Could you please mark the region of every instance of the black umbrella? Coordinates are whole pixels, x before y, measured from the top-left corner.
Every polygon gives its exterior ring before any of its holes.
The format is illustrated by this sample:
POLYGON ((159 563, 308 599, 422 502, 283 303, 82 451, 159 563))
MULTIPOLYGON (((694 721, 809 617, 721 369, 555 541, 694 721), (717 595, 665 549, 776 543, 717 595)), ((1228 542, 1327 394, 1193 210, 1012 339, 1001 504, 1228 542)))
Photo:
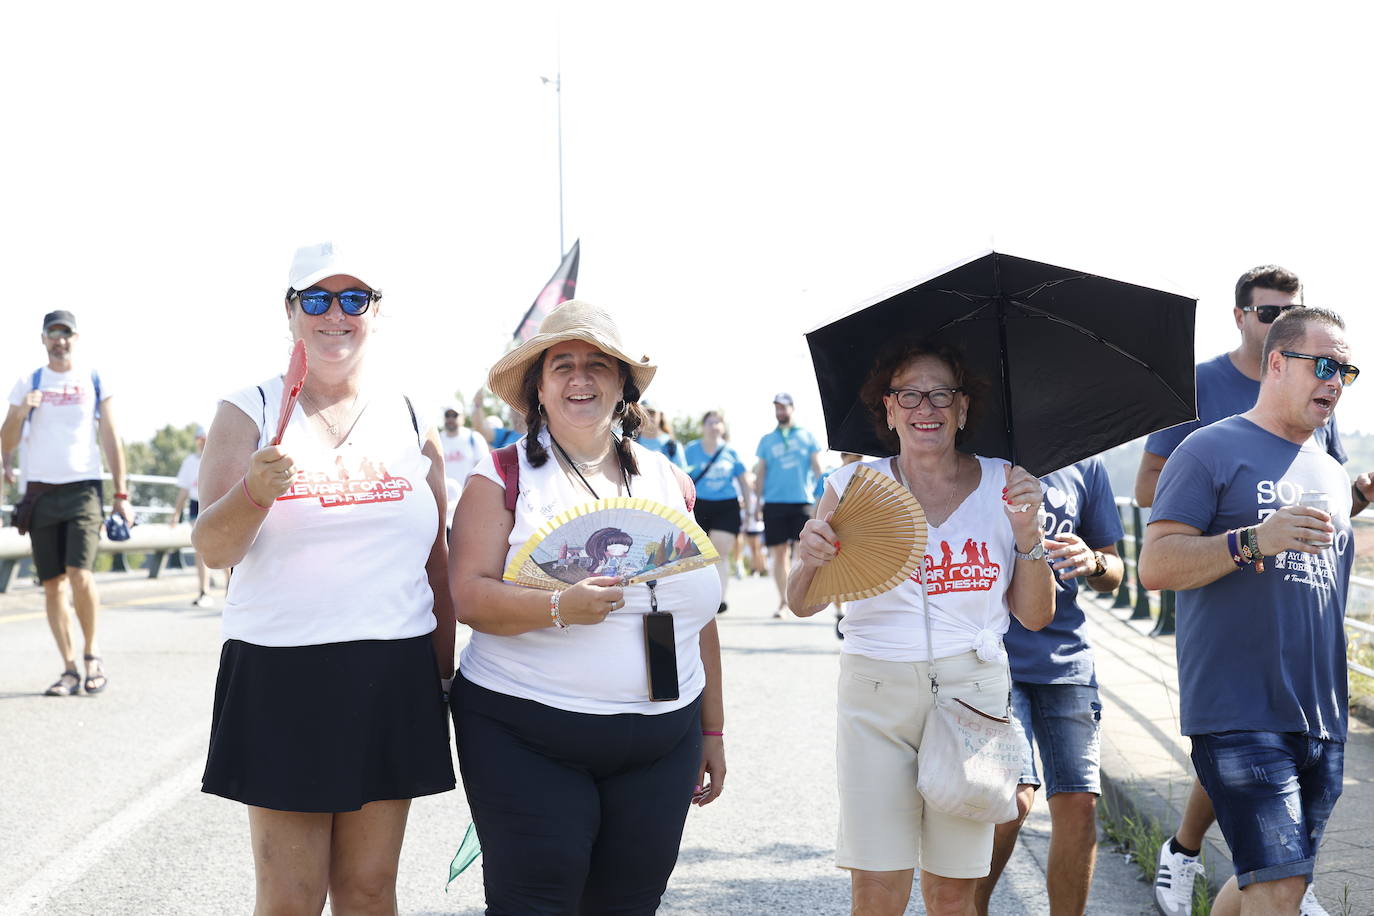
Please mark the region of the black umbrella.
POLYGON ((893 454, 878 437, 858 394, 879 353, 895 341, 923 339, 956 345, 964 354, 970 370, 989 385, 959 448, 986 456, 1007 458, 1039 476, 1143 435, 1196 418, 1193 343, 1195 299, 999 253, 991 252, 871 304, 807 334, 822 401, 830 448, 876 456, 893 454))

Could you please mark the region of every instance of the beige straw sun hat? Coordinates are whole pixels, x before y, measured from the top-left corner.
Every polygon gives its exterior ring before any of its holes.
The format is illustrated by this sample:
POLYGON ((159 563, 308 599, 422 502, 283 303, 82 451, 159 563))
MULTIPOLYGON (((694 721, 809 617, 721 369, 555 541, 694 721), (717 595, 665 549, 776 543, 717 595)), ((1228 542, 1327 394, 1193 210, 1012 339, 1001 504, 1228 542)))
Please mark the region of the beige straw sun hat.
POLYGON ((648 387, 656 372, 656 366, 647 355, 631 356, 622 344, 617 326, 608 312, 602 308, 584 301, 573 299, 565 302, 553 310, 541 323, 537 334, 503 356, 489 371, 488 389, 522 414, 528 410, 522 390, 523 377, 529 365, 550 347, 567 340, 582 340, 592 344, 603 352, 620 360, 628 366, 630 377, 641 393, 648 387))

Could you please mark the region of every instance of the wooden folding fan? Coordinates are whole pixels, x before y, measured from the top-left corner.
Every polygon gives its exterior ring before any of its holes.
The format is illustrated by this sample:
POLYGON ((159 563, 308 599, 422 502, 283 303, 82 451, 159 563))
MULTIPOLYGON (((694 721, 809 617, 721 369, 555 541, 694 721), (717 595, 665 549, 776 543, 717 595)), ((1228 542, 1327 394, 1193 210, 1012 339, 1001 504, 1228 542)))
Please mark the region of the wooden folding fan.
POLYGON ((807 606, 872 597, 892 589, 910 577, 922 565, 927 539, 927 526, 923 508, 906 487, 871 467, 863 466, 852 477, 832 515, 829 523, 842 545, 842 552, 817 571, 805 598, 807 606))
POLYGON ((589 576, 613 576, 627 578, 631 585, 710 565, 720 557, 706 533, 691 518, 663 504, 645 498, 617 497, 597 500, 567 510, 537 530, 509 562, 502 579, 513 583, 551 590, 562 590, 589 576))

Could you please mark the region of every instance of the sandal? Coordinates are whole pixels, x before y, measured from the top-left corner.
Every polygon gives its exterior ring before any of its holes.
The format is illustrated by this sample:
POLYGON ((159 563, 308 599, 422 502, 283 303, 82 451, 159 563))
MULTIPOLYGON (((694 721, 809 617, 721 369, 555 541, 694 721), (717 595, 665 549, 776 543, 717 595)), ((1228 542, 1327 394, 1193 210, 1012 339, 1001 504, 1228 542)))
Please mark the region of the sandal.
POLYGON ((81 681, 79 673, 73 670, 66 670, 45 692, 45 696, 71 696, 79 694, 81 687, 81 681))
POLYGON ((84 681, 84 688, 87 693, 92 695, 101 693, 108 685, 108 680, 104 672, 101 656, 85 655, 84 659, 87 664, 87 674, 84 681))

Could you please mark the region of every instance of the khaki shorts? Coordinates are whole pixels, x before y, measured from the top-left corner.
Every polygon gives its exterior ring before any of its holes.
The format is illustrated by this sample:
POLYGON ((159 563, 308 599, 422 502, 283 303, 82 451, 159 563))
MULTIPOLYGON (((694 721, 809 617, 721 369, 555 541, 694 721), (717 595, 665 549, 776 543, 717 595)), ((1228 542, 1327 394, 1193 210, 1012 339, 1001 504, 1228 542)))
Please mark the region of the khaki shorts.
POLYGON ((99 546, 100 532, 103 514, 98 491, 90 481, 80 481, 61 485, 40 495, 35 502, 29 532, 36 573, 40 581, 47 581, 65 573, 67 568, 93 569, 99 546))
MULTIPOLYGON (((836 862, 839 867, 875 871, 893 871, 917 868, 946 878, 985 878, 990 872, 994 826, 926 809, 917 787, 918 767, 917 754, 932 701, 927 664, 884 661, 842 652, 839 678, 837 753, 840 812, 836 862)), ((1006 663, 983 663, 972 651, 936 661, 941 694, 958 698, 990 714, 1005 715, 1009 683, 1006 663)))

